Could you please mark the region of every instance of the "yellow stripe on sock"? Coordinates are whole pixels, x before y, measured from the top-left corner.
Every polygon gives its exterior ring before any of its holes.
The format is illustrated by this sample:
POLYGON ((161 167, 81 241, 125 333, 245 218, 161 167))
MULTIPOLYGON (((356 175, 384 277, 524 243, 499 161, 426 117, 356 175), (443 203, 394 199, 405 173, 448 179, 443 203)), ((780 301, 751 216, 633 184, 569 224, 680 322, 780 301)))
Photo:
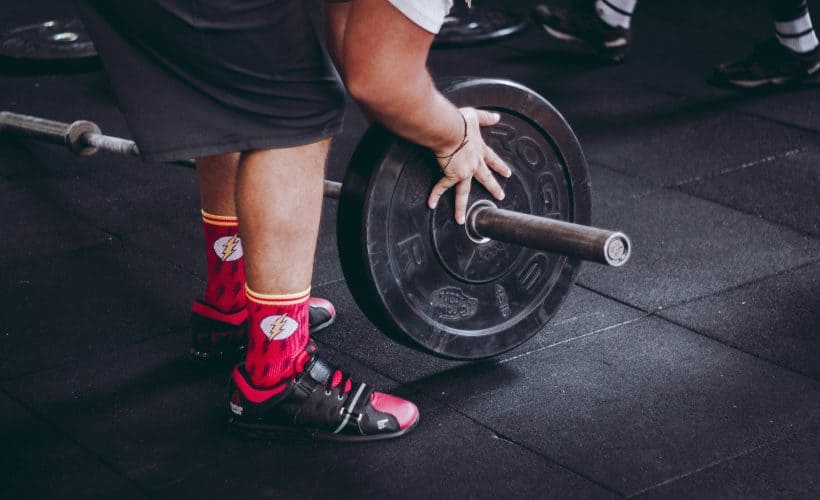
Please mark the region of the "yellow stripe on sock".
POLYGON ((201 213, 203 221, 209 224, 220 226, 238 226, 238 220, 236 216, 223 216, 211 214, 201 209, 201 213))
POLYGON ((246 293, 248 300, 258 304, 267 305, 295 305, 307 301, 310 295, 311 287, 301 292, 286 294, 263 294, 253 291, 246 283, 246 293))

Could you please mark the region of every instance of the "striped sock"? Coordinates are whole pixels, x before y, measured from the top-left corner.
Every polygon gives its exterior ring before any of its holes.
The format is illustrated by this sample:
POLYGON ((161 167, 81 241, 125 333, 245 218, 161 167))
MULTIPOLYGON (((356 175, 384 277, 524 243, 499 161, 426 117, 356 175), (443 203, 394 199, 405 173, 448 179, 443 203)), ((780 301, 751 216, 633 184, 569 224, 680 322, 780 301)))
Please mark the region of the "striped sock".
POLYGON ((612 27, 622 27, 626 29, 630 28, 632 14, 636 6, 637 0, 596 0, 595 5, 596 11, 601 20, 612 27))
POLYGON ((210 214, 202 210, 202 216, 206 247, 207 277, 206 290, 202 301, 223 313, 232 313, 242 310, 245 306, 245 274, 243 254, 241 243, 238 233, 238 225, 237 218, 232 216, 222 216, 210 214))
POLYGON ((811 51, 818 47, 818 39, 812 25, 812 22, 808 10, 806 10, 803 15, 795 19, 787 21, 776 21, 775 26, 776 36, 779 42, 784 46, 794 52, 801 53, 806 53, 811 51))
POLYGON ((297 370, 296 361, 299 354, 303 352, 309 340, 308 301, 310 289, 295 294, 266 295, 255 292, 246 286, 249 319, 248 340, 245 369, 252 383, 258 388, 270 388, 295 375, 297 370))

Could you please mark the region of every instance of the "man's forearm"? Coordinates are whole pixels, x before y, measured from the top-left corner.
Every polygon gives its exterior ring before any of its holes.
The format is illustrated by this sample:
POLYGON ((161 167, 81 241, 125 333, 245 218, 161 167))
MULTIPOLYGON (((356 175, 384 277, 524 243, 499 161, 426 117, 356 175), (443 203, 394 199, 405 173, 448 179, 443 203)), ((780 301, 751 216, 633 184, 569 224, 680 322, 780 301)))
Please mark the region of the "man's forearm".
POLYGON ((396 133, 416 143, 430 148, 439 153, 449 153, 463 141, 464 124, 455 106, 438 92, 426 68, 427 57, 434 35, 411 22, 385 0, 358 0, 351 5, 343 34, 342 73, 349 92, 363 107, 368 114, 396 133))

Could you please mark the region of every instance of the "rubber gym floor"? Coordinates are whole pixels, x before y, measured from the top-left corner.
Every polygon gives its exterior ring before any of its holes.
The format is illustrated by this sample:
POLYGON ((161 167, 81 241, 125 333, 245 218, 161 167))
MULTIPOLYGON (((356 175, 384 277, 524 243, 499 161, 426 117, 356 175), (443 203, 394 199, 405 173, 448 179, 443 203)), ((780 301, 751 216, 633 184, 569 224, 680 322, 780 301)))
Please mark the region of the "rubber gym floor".
MULTIPOLYGON (((325 354, 362 379, 416 401, 423 417, 416 431, 398 440, 360 445, 244 441, 224 432, 227 365, 202 367, 187 360, 189 306, 204 284, 204 260, 193 170, 101 153, 86 159, 49 144, 0 136, 0 424, 0 498, 311 498, 326 496, 349 498, 817 498, 820 493, 820 97, 817 86, 782 91, 742 92, 712 87, 704 81, 714 64, 744 55, 773 30, 764 1, 724 1, 641 1, 633 21, 634 41, 627 63, 603 66, 580 50, 569 52, 533 26, 514 38, 466 48, 433 50, 429 66, 436 77, 460 75, 510 78, 537 90, 559 108, 577 133, 589 162, 593 188, 593 223, 629 233, 635 246, 631 261, 619 270, 587 263, 563 306, 544 331, 514 351, 477 364, 444 360, 396 344, 373 327, 355 305, 339 268, 335 231, 336 201, 325 200, 313 292, 334 301, 339 312, 337 324, 315 336, 325 354)), ((130 136, 103 71, 93 65, 81 71, 0 71, 0 109, 67 121, 92 119, 108 134, 130 136)), ((75 17, 70 2, 35 0, 0 5, 0 31, 46 19, 75 17)), ((352 103, 329 159, 329 178, 339 180, 366 122, 352 103)), ((809 2, 817 21, 820 2, 809 2)), ((532 2, 511 2, 528 10, 532 2)))

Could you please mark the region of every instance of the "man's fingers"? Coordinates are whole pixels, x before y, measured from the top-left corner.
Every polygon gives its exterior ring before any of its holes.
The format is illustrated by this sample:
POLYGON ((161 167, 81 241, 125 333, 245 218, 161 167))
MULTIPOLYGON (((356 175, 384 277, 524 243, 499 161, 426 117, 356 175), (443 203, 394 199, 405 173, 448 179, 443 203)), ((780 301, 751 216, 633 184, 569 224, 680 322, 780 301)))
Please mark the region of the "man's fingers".
POLYGON ((493 149, 488 146, 485 146, 484 156, 486 164, 494 171, 507 178, 511 177, 512 172, 508 165, 497 154, 493 149))
POLYGON ((478 120, 480 126, 485 126, 492 125, 496 123, 500 120, 500 115, 497 113, 487 111, 485 110, 477 109, 475 110, 478 120))
POLYGON ((444 176, 439 180, 433 188, 431 193, 428 199, 428 208, 435 209, 438 203, 441 196, 451 187, 456 183, 448 177, 444 176))
POLYGON ((471 185, 471 178, 467 178, 456 185, 455 210, 455 218, 458 224, 464 224, 466 219, 466 211, 471 185))
POLYGON ((503 200, 505 196, 505 193, 497 181, 488 167, 484 165, 482 165, 475 174, 475 178, 483 185, 492 196, 498 200, 503 200))

